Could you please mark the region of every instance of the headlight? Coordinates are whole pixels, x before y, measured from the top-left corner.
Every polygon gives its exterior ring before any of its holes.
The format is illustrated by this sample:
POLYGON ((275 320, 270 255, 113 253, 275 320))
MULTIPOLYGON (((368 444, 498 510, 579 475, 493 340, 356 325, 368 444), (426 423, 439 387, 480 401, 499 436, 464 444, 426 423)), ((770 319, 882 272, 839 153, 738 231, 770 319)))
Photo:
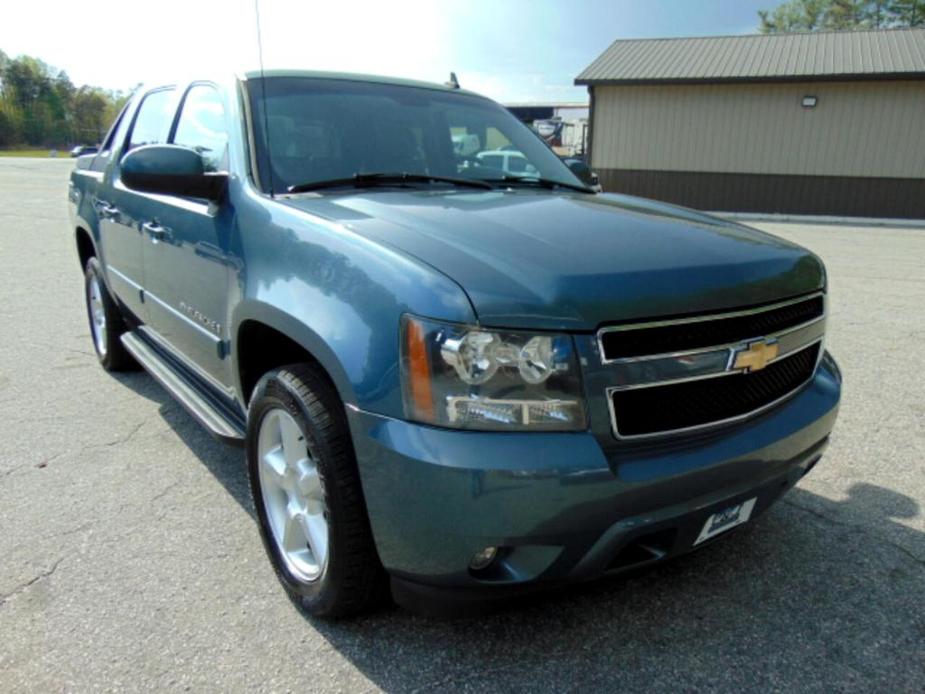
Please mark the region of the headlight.
POLYGON ((402 320, 401 341, 401 364, 405 413, 409 419, 435 425, 464 429, 499 430, 583 430, 587 425, 577 358, 572 338, 567 335, 497 331, 456 324, 446 324, 405 315, 402 320))

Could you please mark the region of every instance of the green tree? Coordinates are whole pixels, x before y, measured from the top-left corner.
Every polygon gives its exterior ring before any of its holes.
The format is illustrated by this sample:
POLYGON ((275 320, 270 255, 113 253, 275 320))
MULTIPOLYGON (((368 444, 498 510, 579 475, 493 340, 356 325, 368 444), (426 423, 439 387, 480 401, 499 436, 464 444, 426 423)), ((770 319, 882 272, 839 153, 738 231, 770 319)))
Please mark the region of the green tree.
POLYGON ((9 147, 16 144, 19 140, 19 135, 13 118, 1 104, 0 106, 0 147, 9 147))
POLYGON ((925 25, 925 0, 787 0, 772 10, 759 10, 759 30, 764 33, 809 32, 823 30, 846 30, 872 28, 912 27, 925 25))
POLYGON ((9 59, 6 53, 0 50, 0 147, 8 147, 14 144, 18 141, 19 137, 13 115, 9 105, 3 98, 3 85, 5 70, 9 62, 9 59))
POLYGON ((860 27, 864 25, 865 10, 862 6, 869 4, 858 0, 831 0, 824 15, 823 28, 830 30, 847 30, 860 27))
POLYGON ((24 110, 29 109, 46 94, 50 88, 49 68, 40 60, 27 56, 20 56, 9 61, 4 71, 4 87, 5 91, 9 90, 9 94, 15 104, 24 110))
POLYGON ((890 14, 900 26, 918 27, 925 26, 925 0, 894 0, 888 4, 890 14))
POLYGON ((867 5, 862 8, 861 22, 866 26, 873 28, 879 28, 889 26, 889 23, 894 20, 891 10, 891 4, 890 0, 873 0, 864 4, 867 5))
POLYGON ((110 103, 110 99, 107 93, 98 88, 84 86, 77 90, 74 96, 72 109, 74 134, 75 141, 97 143, 101 141, 104 134, 104 129, 108 125, 107 116, 107 109, 110 103))
POLYGON ((758 11, 760 22, 760 31, 764 33, 774 33, 808 31, 815 31, 821 28, 824 16, 824 9, 827 4, 827 0, 788 0, 772 10, 762 10, 758 11))
POLYGON ((89 86, 76 88, 65 71, 52 68, 40 60, 29 56, 10 57, 0 50, 0 148, 22 145, 59 147, 74 143, 95 143, 100 141, 107 128, 130 95, 89 86))
POLYGON ((4 97, 9 100, 13 111, 12 115, 20 121, 21 134, 27 143, 44 145, 50 120, 50 114, 46 102, 51 86, 46 65, 37 59, 26 56, 20 56, 8 62, 3 74, 4 97))
POLYGON ((59 71, 51 81, 45 100, 50 118, 48 137, 53 143, 71 142, 72 116, 72 103, 74 92, 74 87, 65 71, 59 71))

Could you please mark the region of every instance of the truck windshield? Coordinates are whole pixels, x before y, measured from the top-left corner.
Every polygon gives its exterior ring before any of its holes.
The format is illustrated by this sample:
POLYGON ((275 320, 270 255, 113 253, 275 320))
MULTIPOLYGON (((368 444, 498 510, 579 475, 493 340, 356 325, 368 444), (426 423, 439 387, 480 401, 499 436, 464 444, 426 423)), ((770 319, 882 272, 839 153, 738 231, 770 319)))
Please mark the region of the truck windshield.
POLYGON ((534 133, 496 102, 470 94, 421 87, 340 79, 303 77, 265 77, 261 86, 260 80, 249 80, 248 87, 261 188, 279 193, 294 187, 306 190, 316 183, 349 179, 366 174, 407 174, 403 182, 430 177, 500 182, 510 185, 538 183, 584 189, 584 185, 534 133))

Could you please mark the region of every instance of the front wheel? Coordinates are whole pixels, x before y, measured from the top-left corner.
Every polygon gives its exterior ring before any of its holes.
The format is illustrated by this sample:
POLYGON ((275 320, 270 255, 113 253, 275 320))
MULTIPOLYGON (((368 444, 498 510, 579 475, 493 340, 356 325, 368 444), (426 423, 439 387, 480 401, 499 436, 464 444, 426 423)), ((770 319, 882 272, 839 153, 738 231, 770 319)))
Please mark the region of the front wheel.
POLYGON ((249 409, 246 445, 250 485, 264 546, 278 577, 291 599, 310 614, 323 617, 338 617, 358 612, 370 605, 382 584, 383 574, 374 546, 343 406, 332 386, 311 367, 300 363, 267 373, 256 386, 249 409))

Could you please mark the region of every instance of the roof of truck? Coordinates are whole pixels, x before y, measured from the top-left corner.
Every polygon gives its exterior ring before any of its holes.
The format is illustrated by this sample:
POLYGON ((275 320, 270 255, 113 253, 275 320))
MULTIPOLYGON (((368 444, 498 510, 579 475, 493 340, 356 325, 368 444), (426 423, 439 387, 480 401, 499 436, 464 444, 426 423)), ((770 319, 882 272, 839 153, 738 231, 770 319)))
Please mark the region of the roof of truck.
POLYGON ((454 88, 445 84, 378 75, 356 73, 287 69, 270 69, 262 71, 258 69, 248 71, 242 74, 247 79, 258 79, 262 77, 300 77, 320 79, 345 80, 386 84, 468 94, 478 96, 482 96, 468 90, 454 88))

